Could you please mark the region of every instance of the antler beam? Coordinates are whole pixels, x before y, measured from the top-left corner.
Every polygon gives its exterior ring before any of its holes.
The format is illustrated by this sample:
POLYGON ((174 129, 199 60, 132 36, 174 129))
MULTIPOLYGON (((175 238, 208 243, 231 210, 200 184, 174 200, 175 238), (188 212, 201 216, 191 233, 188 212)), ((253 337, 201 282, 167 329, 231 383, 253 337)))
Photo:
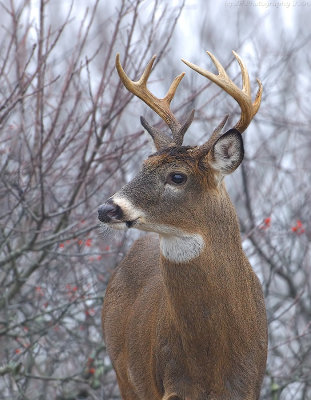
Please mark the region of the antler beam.
POLYGON ((234 127, 236 129, 241 133, 244 132, 259 109, 262 95, 262 85, 260 80, 258 78, 257 81, 259 86, 254 103, 252 103, 250 82, 248 72, 246 66, 236 52, 232 51, 240 66, 242 75, 242 89, 237 87, 228 76, 220 62, 216 58, 216 57, 208 51, 207 52, 216 67, 218 71, 218 76, 192 63, 182 59, 182 61, 192 69, 204 76, 215 83, 235 99, 238 103, 241 109, 241 114, 240 119, 234 127))
MULTIPOLYGON (((189 126, 192 120, 192 118, 189 124, 190 117, 185 124, 181 124, 175 117, 170 108, 170 104, 174 96, 178 86, 185 74, 184 72, 177 76, 172 83, 166 95, 163 99, 158 98, 151 93, 147 87, 147 82, 151 72, 156 56, 152 57, 139 80, 135 81, 130 80, 121 66, 119 52, 116 56, 116 68, 122 82, 127 89, 142 100, 166 122, 172 132, 174 143, 181 146, 183 140, 183 136, 185 131, 184 127, 185 125, 189 126)), ((155 127, 151 133, 149 129, 148 130, 153 138, 157 133, 155 127)))

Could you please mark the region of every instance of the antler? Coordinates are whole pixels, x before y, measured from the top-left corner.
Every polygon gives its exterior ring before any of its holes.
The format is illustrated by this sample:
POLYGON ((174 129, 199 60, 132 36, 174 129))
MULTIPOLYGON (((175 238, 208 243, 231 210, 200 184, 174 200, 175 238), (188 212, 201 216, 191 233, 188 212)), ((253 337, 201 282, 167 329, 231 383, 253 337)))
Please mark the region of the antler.
POLYGON ((246 66, 236 52, 232 51, 240 66, 242 75, 242 89, 237 87, 228 76, 223 67, 213 54, 212 55, 208 50, 207 53, 210 57, 218 71, 218 76, 192 63, 182 59, 183 62, 191 68, 215 83, 233 97, 238 103, 241 109, 241 114, 240 119, 234 127, 236 129, 241 133, 244 132, 259 109, 262 93, 262 85, 260 80, 258 78, 257 81, 259 86, 254 103, 252 103, 250 82, 248 72, 246 66))
MULTIPOLYGON (((147 81, 150 75, 156 56, 152 57, 139 80, 135 81, 130 80, 121 66, 119 52, 116 56, 116 67, 121 80, 125 87, 132 93, 141 99, 165 121, 169 127, 172 133, 174 142, 177 145, 182 145, 184 134, 191 123, 194 115, 194 110, 189 116, 186 122, 182 125, 175 117, 170 108, 170 104, 174 96, 178 86, 185 74, 184 72, 177 76, 172 83, 166 95, 163 99, 158 98, 149 91, 147 87, 147 81)), ((171 143, 172 141, 169 137, 155 128, 152 127, 142 118, 142 125, 146 128, 153 138, 157 147, 161 147, 165 143, 171 143)))

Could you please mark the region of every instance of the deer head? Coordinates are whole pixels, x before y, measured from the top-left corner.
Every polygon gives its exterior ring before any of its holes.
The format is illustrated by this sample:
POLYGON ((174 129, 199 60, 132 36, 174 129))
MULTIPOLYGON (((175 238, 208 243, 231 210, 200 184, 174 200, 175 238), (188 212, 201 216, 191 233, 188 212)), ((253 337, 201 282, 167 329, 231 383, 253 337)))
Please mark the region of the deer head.
MULTIPOLYGON (((176 77, 163 100, 156 97, 147 89, 147 82, 155 59, 155 55, 148 64, 140 79, 135 82, 128 78, 120 64, 119 53, 116 57, 116 68, 123 83, 128 90, 140 98, 165 121, 171 132, 171 136, 152 126, 141 116, 141 123, 153 139, 157 151, 144 161, 142 169, 135 178, 99 208, 99 219, 117 229, 132 228, 156 232, 165 237, 179 237, 184 241, 190 240, 193 251, 186 257, 191 258, 199 252, 204 242, 202 237, 209 225, 213 229, 211 221, 216 219, 223 210, 220 203, 229 202, 222 180, 224 176, 233 172, 242 161, 244 152, 241 134, 246 129, 259 108, 262 92, 262 85, 258 79, 259 88, 254 102, 252 102, 249 75, 243 62, 237 54, 233 52, 240 66, 242 74, 242 90, 232 82, 219 62, 211 53, 207 52, 218 70, 218 75, 209 72, 187 61, 181 60, 187 65, 221 87, 237 101, 241 109, 240 119, 232 129, 222 133, 227 117, 220 124, 204 144, 195 147, 183 146, 183 138, 194 117, 193 110, 183 123, 179 122, 170 109, 170 104, 184 73, 176 77)), ((235 220, 235 210, 226 218, 235 220)))

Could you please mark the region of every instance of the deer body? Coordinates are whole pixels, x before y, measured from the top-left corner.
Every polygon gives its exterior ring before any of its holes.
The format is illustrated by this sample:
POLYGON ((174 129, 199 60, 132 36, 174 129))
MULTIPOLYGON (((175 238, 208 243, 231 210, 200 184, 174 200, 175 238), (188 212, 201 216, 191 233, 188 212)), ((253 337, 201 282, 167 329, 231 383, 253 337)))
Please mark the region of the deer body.
MULTIPOLYGON (((176 140, 169 144, 166 137, 143 121, 144 126, 152 136, 158 135, 155 141, 158 151, 146 160, 140 173, 99 208, 99 220, 118 229, 133 228, 153 232, 135 242, 128 254, 117 268, 107 288, 103 309, 103 328, 106 345, 116 371, 122 398, 128 400, 258 400, 266 362, 267 334, 264 300, 259 282, 242 249, 237 215, 224 186, 223 176, 237 168, 243 157, 243 145, 240 133, 234 129, 221 136, 215 131, 208 143, 199 147, 184 147, 176 140)), ((189 120, 184 126, 178 125, 178 131, 183 131, 189 120)))

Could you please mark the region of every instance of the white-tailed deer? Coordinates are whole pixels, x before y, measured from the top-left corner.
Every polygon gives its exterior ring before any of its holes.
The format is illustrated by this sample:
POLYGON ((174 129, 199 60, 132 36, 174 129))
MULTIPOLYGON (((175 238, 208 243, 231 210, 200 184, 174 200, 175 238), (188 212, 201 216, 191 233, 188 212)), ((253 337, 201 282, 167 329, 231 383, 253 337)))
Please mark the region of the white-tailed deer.
POLYGON ((182 60, 191 68, 216 83, 237 101, 241 109, 241 116, 234 128, 221 134, 226 119, 219 125, 205 144, 196 147, 182 146, 183 137, 193 118, 193 111, 182 125, 170 110, 170 103, 184 74, 177 76, 164 99, 157 99, 146 87, 155 57, 154 56, 137 82, 131 81, 124 72, 117 55, 116 66, 121 79, 126 88, 145 102, 166 122, 172 133, 172 137, 151 126, 141 117, 142 124, 152 137, 157 151, 144 161, 141 172, 99 208, 99 220, 113 228, 121 229, 132 228, 153 232, 136 241, 127 255, 117 268, 107 288, 103 309, 103 327, 105 342, 115 370, 123 400, 258 400, 266 363, 267 343, 267 330, 264 300, 260 284, 242 249, 237 215, 225 188, 223 177, 237 169, 243 158, 243 145, 241 134, 247 127, 260 106, 262 87, 260 81, 256 99, 252 104, 248 72, 241 59, 234 53, 242 72, 243 87, 239 89, 228 77, 224 69, 214 56, 208 53, 219 72, 217 76, 193 64, 182 60))

